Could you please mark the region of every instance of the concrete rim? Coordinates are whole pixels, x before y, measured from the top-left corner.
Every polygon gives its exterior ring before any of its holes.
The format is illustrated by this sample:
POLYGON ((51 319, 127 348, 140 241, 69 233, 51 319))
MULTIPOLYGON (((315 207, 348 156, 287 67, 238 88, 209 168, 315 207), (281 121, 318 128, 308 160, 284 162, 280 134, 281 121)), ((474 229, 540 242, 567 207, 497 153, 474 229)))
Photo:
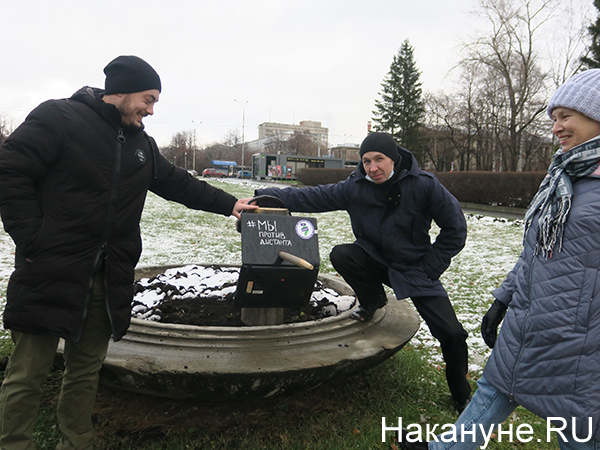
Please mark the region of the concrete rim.
MULTIPOLYGON (((108 355, 102 370, 101 382, 110 386, 147 394, 180 398, 196 398, 210 400, 236 400, 246 398, 264 397, 290 391, 309 388, 330 380, 350 375, 373 366, 390 357, 403 347, 418 330, 420 319, 406 301, 398 301, 390 295, 388 306, 377 311, 372 321, 361 323, 350 318, 351 310, 336 316, 314 321, 290 324, 250 327, 206 327, 161 323, 132 319, 130 330, 123 340, 110 344, 108 355)), ((320 275, 319 279, 326 285, 341 293, 352 293, 348 285, 339 277, 320 275)), ((172 267, 161 266, 162 271, 172 267)))

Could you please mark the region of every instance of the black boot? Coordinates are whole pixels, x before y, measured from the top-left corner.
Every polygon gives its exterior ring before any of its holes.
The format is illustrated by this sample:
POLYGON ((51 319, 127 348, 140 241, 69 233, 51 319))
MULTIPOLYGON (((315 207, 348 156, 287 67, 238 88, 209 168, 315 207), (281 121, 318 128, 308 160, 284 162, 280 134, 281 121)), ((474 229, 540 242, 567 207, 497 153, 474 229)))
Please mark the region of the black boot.
POLYGON ((400 435, 400 432, 396 432, 396 436, 400 450, 428 450, 428 442, 409 442, 406 437, 407 435, 407 430, 403 428, 400 435))
POLYGON ((461 402, 459 402, 455 401, 454 405, 456 410, 460 416, 462 413, 470 403, 471 401, 471 396, 469 396, 465 401, 461 402))

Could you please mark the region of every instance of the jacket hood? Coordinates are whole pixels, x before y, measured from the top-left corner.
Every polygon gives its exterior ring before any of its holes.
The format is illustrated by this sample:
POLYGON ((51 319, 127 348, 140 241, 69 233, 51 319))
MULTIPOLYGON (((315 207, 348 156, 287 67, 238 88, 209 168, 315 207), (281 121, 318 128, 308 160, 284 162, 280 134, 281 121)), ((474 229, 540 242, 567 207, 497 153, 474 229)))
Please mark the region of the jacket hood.
MULTIPOLYGON (((121 126, 121 114, 115 105, 103 101, 104 90, 87 86, 84 86, 72 95, 71 99, 85 104, 89 107, 105 120, 110 123, 116 126, 121 126)), ((139 131, 143 130, 144 126, 143 123, 141 127, 126 127, 131 129, 131 131, 139 131)))

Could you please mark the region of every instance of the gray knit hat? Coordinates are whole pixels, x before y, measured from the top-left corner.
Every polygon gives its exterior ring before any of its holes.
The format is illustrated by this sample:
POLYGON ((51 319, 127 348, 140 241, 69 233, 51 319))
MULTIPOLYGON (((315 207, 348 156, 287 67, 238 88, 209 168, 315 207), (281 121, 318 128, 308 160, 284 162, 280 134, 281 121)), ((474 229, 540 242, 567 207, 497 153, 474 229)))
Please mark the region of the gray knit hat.
POLYGON ((565 107, 579 112, 596 121, 600 122, 600 69, 589 69, 572 77, 556 90, 548 105, 547 110, 548 115, 552 118, 551 114, 554 109, 558 107, 565 107))

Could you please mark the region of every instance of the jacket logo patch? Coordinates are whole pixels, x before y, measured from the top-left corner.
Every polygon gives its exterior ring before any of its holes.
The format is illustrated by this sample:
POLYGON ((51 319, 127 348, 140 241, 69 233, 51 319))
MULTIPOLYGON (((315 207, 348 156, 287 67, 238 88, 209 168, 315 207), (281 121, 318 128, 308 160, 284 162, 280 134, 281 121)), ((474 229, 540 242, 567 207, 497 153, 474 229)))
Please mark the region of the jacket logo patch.
POLYGON ((143 150, 142 150, 138 148, 135 153, 136 156, 138 160, 142 165, 145 164, 147 158, 146 155, 143 150))

